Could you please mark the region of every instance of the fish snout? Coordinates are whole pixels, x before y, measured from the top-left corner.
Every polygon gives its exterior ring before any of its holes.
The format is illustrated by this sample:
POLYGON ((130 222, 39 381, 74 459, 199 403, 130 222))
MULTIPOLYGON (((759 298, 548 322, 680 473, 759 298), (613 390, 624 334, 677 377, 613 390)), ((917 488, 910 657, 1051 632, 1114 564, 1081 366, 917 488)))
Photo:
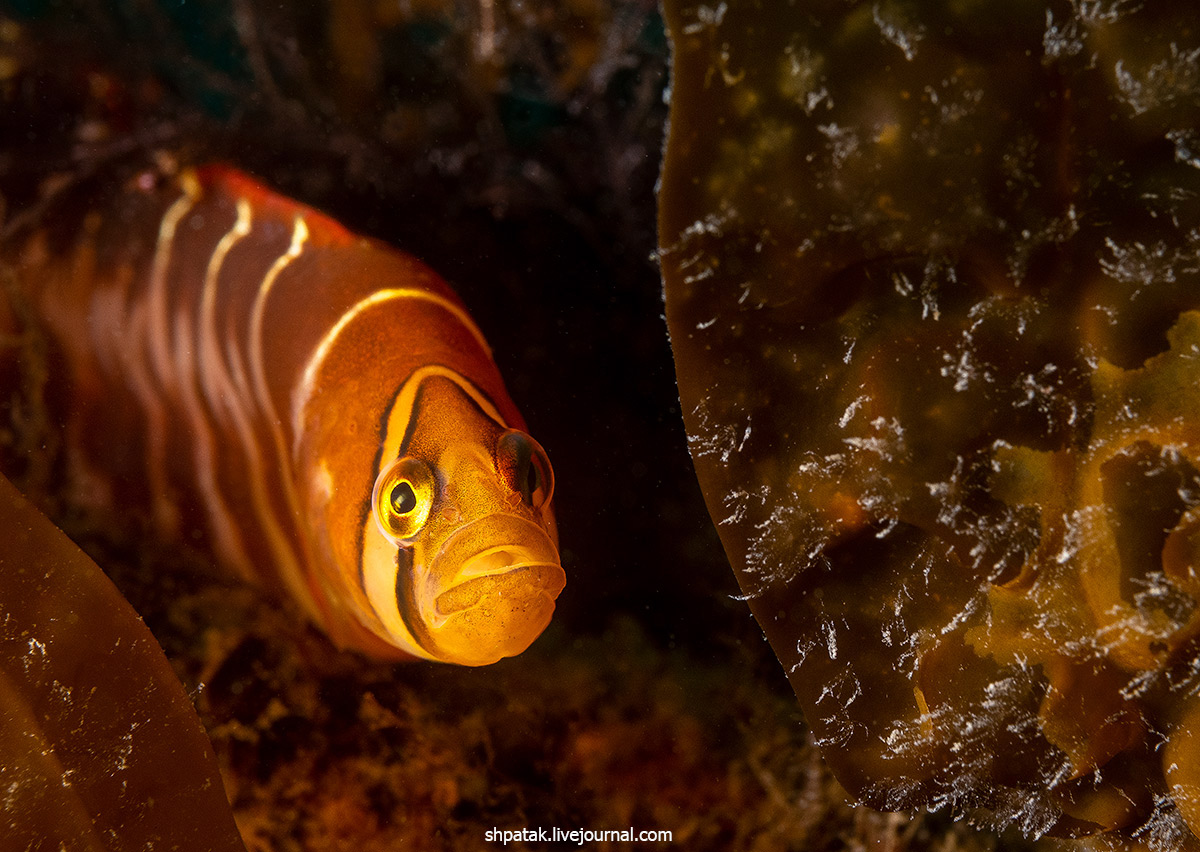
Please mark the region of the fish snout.
POLYGON ((522 652, 539 636, 551 620, 556 599, 566 582, 556 546, 546 532, 537 524, 516 515, 496 514, 477 519, 449 536, 433 559, 420 606, 421 618, 436 647, 429 649, 439 660, 465 665, 485 665, 522 652))

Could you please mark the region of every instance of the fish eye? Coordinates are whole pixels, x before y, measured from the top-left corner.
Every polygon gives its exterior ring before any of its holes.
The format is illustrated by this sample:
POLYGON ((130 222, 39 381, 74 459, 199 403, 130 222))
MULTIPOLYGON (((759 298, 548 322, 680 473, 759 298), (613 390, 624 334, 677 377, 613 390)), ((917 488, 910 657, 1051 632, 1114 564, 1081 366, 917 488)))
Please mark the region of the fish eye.
POLYGON ((550 501, 553 491, 553 472, 544 450, 531 436, 518 430, 509 430, 499 437, 497 445, 497 468, 505 478, 514 492, 518 493, 524 505, 532 509, 539 509, 550 501))
POLYGON ((411 483, 405 480, 401 480, 392 489, 390 496, 391 507, 392 511, 399 515, 407 515, 417 507, 417 499, 411 483))
POLYGON ((433 474, 428 465, 416 458, 404 457, 396 460, 382 470, 377 479, 372 496, 372 513, 380 529, 386 537, 396 541, 411 539, 424 527, 431 509, 435 491, 433 474))

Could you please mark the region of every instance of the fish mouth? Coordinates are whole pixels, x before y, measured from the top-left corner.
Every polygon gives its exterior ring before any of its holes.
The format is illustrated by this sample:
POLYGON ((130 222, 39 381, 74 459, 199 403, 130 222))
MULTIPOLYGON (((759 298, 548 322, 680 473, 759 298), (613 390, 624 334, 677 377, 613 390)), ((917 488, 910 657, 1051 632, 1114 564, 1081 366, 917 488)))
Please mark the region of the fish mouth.
MULTIPOLYGON (((548 562, 513 563, 499 572, 491 572, 456 584, 438 596, 434 603, 433 623, 436 628, 455 614, 478 606, 488 594, 535 597, 544 594, 552 603, 565 585, 565 574, 559 564, 548 562)), ((507 556, 507 551, 500 552, 507 556)))
POLYGON ((433 559, 420 615, 435 647, 430 649, 439 659, 464 665, 485 665, 523 652, 548 625, 566 580, 554 542, 541 527, 519 516, 493 515, 476 520, 450 536, 433 559))

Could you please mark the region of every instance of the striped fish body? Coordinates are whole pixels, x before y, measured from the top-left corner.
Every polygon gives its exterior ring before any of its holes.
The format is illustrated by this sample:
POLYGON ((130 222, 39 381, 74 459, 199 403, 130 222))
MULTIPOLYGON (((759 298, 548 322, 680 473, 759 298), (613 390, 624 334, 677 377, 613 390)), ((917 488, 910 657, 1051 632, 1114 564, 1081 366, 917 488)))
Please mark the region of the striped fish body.
POLYGON ((546 626, 563 583, 550 500, 553 479, 548 463, 509 398, 481 333, 449 287, 421 262, 377 242, 354 235, 327 217, 272 192, 241 173, 222 167, 206 167, 169 179, 148 172, 133 180, 110 206, 87 215, 69 238, 42 229, 7 252, 18 284, 8 323, 25 307, 51 343, 52 408, 60 413, 72 482, 81 502, 107 508, 142 507, 162 535, 206 540, 219 560, 247 578, 294 598, 337 644, 384 658, 411 656, 477 665, 522 651, 546 626))

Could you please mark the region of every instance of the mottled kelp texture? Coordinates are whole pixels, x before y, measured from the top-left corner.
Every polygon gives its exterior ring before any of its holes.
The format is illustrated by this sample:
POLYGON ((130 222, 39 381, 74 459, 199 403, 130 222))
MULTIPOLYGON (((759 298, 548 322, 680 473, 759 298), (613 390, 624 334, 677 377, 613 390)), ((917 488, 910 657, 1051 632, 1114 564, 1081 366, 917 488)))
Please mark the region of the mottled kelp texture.
POLYGON ((718 4, 668 3, 674 54, 670 135, 661 196, 660 240, 670 329, 690 446, 708 505, 749 602, 785 667, 825 756, 846 788, 878 808, 987 808, 1029 834, 1106 835, 1112 843, 1163 850, 1195 848, 1200 830, 1200 394, 1200 14, 1192 5, 1115 2, 718 4))

